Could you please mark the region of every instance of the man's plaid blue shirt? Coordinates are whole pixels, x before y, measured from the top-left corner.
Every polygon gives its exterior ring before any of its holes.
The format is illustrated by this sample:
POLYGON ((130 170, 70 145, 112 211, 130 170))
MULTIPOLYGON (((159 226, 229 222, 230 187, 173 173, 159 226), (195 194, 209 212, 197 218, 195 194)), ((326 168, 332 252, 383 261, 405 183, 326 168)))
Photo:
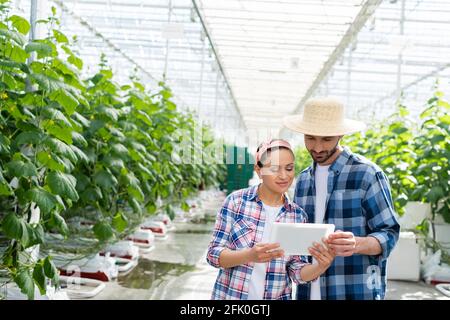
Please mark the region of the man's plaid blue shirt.
MULTIPOLYGON (((371 256, 355 254, 349 257, 336 257, 329 269, 321 277, 321 291, 322 299, 335 300, 341 299, 354 300, 363 300, 384 299, 386 288, 386 266, 387 258, 397 242, 400 229, 393 206, 388 179, 379 167, 362 156, 353 153, 344 146, 344 150, 329 168, 327 204, 324 222, 335 224, 337 230, 351 232, 357 237, 371 236, 377 238, 382 247, 382 254, 375 256, 371 256)), ((315 197, 316 193, 314 181, 315 173, 315 164, 300 173, 296 185, 294 202, 303 208, 308 216, 308 221, 314 221, 315 197)), ((297 299, 308 300, 310 292, 310 285, 299 285, 297 289, 297 299)))

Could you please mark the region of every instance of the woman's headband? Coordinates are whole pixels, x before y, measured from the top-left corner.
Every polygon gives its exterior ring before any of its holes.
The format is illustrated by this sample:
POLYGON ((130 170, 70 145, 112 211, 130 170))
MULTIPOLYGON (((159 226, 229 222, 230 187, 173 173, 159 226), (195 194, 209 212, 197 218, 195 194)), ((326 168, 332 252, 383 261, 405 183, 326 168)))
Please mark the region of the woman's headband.
POLYGON ((283 140, 273 139, 271 139, 266 142, 263 142, 259 147, 255 155, 255 162, 258 163, 261 159, 262 155, 266 153, 267 151, 268 150, 277 147, 284 147, 292 151, 292 147, 291 146, 287 141, 283 140))

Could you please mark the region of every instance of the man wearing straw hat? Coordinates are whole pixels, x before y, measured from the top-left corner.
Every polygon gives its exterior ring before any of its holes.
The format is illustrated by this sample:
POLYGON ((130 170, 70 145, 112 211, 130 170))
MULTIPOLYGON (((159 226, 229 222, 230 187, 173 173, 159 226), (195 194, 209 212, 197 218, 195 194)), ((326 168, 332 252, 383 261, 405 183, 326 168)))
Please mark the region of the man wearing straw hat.
POLYGON ((336 300, 340 299, 365 300, 384 299, 386 287, 386 261, 398 239, 400 229, 393 206, 388 179, 381 169, 375 164, 363 157, 353 153, 346 147, 342 147, 339 142, 345 134, 352 134, 365 128, 364 123, 344 118, 344 106, 337 100, 330 98, 317 98, 306 101, 303 114, 285 117, 284 125, 294 131, 304 134, 305 145, 313 160, 313 164, 298 175, 295 193, 295 202, 306 210, 309 222, 320 223, 333 223, 337 229, 325 242, 337 255, 327 272, 307 285, 299 285, 297 289, 297 299, 316 300, 323 299, 336 300))

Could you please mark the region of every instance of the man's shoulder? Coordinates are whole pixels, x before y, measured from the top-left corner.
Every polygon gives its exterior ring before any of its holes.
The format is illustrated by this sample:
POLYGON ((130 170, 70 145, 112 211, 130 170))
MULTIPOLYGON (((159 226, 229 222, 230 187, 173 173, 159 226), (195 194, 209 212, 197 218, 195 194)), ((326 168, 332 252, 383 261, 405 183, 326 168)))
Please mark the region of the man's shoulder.
POLYGON ((307 215, 304 209, 299 205, 293 201, 290 201, 289 204, 290 211, 297 215, 298 216, 303 217, 301 218, 307 219, 307 215))
POLYGON ((383 171, 377 164, 360 154, 354 153, 352 153, 347 164, 350 168, 350 171, 362 171, 369 175, 376 175, 377 172, 383 172, 383 171))
POLYGON ((298 174, 298 179, 303 179, 310 176, 310 173, 312 169, 312 166, 311 165, 307 167, 300 171, 299 176, 298 174))

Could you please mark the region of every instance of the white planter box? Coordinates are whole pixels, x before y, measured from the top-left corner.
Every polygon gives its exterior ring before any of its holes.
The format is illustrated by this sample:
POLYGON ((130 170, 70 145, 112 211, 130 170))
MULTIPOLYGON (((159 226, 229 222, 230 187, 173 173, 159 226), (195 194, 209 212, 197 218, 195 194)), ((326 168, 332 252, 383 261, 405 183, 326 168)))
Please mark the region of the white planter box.
POLYGON ((438 242, 442 245, 443 249, 445 249, 448 254, 450 254, 450 224, 446 223, 435 223, 434 227, 435 229, 435 234, 437 243, 438 242))
POLYGON ((419 281, 420 277, 420 249, 416 235, 412 232, 400 232, 400 236, 395 248, 391 253, 387 263, 387 276, 389 280, 396 280, 419 281))
POLYGON ((405 207, 405 212, 403 216, 399 218, 399 222, 403 230, 414 229, 418 225, 426 218, 431 218, 431 207, 430 203, 425 203, 414 201, 408 201, 405 207))

